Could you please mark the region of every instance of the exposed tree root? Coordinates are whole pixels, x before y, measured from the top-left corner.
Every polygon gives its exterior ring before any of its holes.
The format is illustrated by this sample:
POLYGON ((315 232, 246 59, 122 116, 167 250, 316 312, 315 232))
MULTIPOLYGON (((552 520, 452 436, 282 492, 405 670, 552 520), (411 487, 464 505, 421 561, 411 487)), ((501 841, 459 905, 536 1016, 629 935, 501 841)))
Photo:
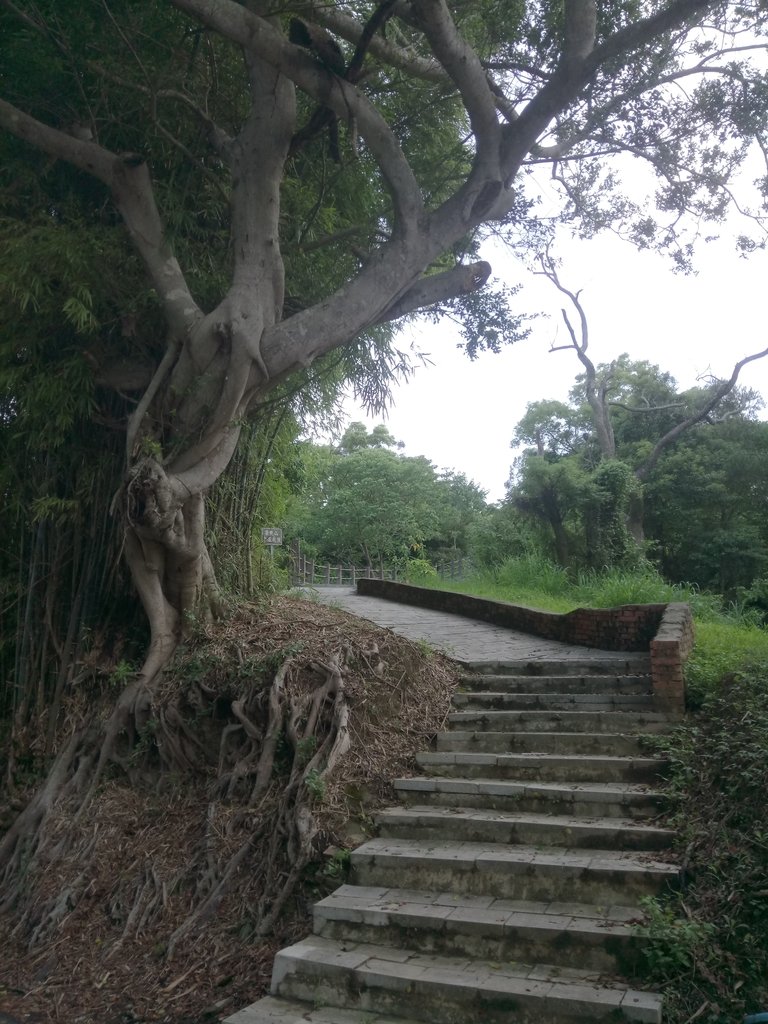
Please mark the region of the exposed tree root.
MULTIPOLYGON (((426 657, 422 649, 333 610, 294 600, 257 625, 252 613, 242 613, 210 638, 198 637, 179 651, 167 672, 134 679, 110 709, 94 699, 91 716, 64 739, 43 785, 0 842, 0 894, 4 916, 0 921, 23 962, 35 963, 36 950, 58 949, 63 935, 91 934, 88 957, 102 966, 94 985, 109 988, 133 949, 146 948, 139 975, 157 962, 157 983, 175 1005, 184 1003, 190 966, 225 954, 234 940, 254 942, 279 932, 289 937, 297 914, 304 915, 305 885, 332 887, 339 874, 327 850, 348 845, 349 816, 362 813, 362 802, 384 792, 383 777, 402 772, 412 751, 423 745, 447 709, 453 677, 444 660, 426 657), (221 954, 208 950, 216 935, 221 954), (159 964, 176 964, 170 977, 159 964)), ((85 698, 65 709, 70 721, 84 718, 85 698)))

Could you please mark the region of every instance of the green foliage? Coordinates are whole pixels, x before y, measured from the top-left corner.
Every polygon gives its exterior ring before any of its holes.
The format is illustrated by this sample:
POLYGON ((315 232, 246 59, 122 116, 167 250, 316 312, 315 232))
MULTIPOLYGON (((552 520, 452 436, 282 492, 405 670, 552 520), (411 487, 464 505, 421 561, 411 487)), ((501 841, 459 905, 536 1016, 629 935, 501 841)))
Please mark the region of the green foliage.
POLYGON ((676 448, 665 456, 646 489, 646 522, 649 533, 655 540, 655 552, 663 572, 671 577, 693 579, 703 587, 719 590, 731 599, 738 599, 764 571, 768 557, 768 526, 763 510, 768 499, 768 424, 734 416, 725 421, 695 430, 680 440, 676 448))
POLYGON ((298 741, 296 751, 296 755, 300 764, 304 765, 310 761, 316 750, 317 746, 317 740, 315 736, 307 736, 298 741))
POLYGON ((385 427, 379 425, 369 433, 362 423, 350 423, 337 448, 306 444, 303 449, 306 487, 294 511, 288 532, 301 538, 320 560, 370 565, 402 563, 408 573, 412 561, 450 557, 467 552, 469 528, 485 509, 485 494, 463 474, 445 470, 440 475, 425 457, 407 457, 394 450, 400 446, 385 427))
POLYGON ((321 802, 324 798, 326 790, 326 783, 317 769, 313 768, 306 772, 303 780, 309 793, 310 793, 314 800, 321 802))
POLYGON ((485 570, 489 570, 511 557, 519 557, 537 548, 537 541, 534 530, 529 522, 508 502, 498 506, 488 506, 469 526, 467 532, 467 550, 474 563, 485 570))
MULTIPOLYGON (((649 968, 652 980, 664 983, 671 1024, 680 1024, 698 1011, 705 1024, 729 1024, 768 1006, 768 931, 768 804, 765 799, 765 785, 768 774, 768 645, 764 644, 756 659, 757 647, 738 640, 739 629, 729 628, 736 641, 730 652, 730 672, 714 681, 714 657, 709 658, 710 680, 699 713, 658 744, 671 761, 669 791, 673 804, 672 824, 679 830, 679 845, 685 852, 685 888, 665 903, 651 905, 649 968)), ((697 646, 712 647, 712 637, 705 635, 697 646)))
POLYGON ((424 559, 416 558, 408 560, 405 564, 405 574, 406 582, 418 585, 423 585, 430 582, 436 581, 438 577, 437 571, 431 563, 424 559))
POLYGON ((499 587, 507 588, 511 592, 517 590, 524 591, 535 590, 555 596, 561 595, 569 589, 568 574, 564 568, 538 554, 531 554, 521 557, 508 559, 494 572, 494 579, 499 587))
POLYGON ((690 921, 687 917, 678 915, 672 907, 652 898, 641 900, 641 906, 647 917, 647 923, 637 928, 637 933, 647 941, 643 944, 643 959, 648 972, 661 981, 667 981, 690 971, 695 968, 698 951, 713 935, 716 930, 709 922, 690 921))
POLYGON ((343 883, 346 879, 349 872, 351 861, 351 851, 346 848, 339 848, 333 852, 332 856, 327 861, 324 867, 324 873, 327 879, 338 884, 343 883))
POLYGON ((642 558, 638 547, 629 534, 627 523, 630 501, 639 488, 631 468, 623 462, 611 459, 602 461, 592 475, 594 495, 586 514, 585 529, 588 547, 587 560, 589 564, 617 568, 637 565, 642 558))
POLYGON ((117 664, 110 675, 109 680, 109 685, 118 691, 122 691, 127 683, 136 674, 136 667, 129 662, 121 659, 117 664))
POLYGON ((683 585, 674 585, 666 583, 654 567, 647 564, 635 570, 609 569, 602 572, 591 570, 579 574, 576 587, 573 591, 584 598, 586 604, 593 607, 614 607, 625 604, 662 603, 680 601, 695 602, 698 593, 683 585))
MULTIPOLYGON (((611 608, 625 604, 683 602, 690 604, 705 644, 721 629, 723 649, 727 651, 731 629, 738 628, 744 630, 755 650, 760 650, 760 638, 768 635, 746 622, 735 608, 724 609, 718 595, 708 594, 688 585, 667 583, 652 565, 646 564, 634 570, 592 570, 580 572, 574 577, 559 565, 536 551, 519 557, 506 559, 502 564, 459 582, 446 581, 442 584, 450 589, 494 599, 535 606, 555 611, 567 611, 577 607, 611 608)), ((698 644, 689 666, 696 666, 699 648, 698 644)), ((697 668, 692 667, 695 689, 697 668)))
POLYGON ((704 622, 699 618, 696 624, 696 644, 686 666, 686 683, 689 702, 694 706, 699 706, 717 692, 721 681, 733 672, 756 671, 768 664, 768 631, 754 624, 733 618, 729 620, 724 617, 704 622))
POLYGON ((650 557, 668 579, 692 581, 734 599, 760 575, 768 561, 768 529, 763 511, 768 494, 768 425, 753 420, 762 399, 747 388, 734 388, 716 407, 717 422, 703 422, 681 433, 649 470, 648 461, 658 441, 707 403, 718 381, 680 393, 672 376, 646 361, 632 361, 626 354, 595 368, 595 390, 605 403, 615 441, 615 454, 598 437, 587 395, 585 373, 578 376, 570 394, 571 404, 548 400, 531 403, 518 425, 512 444, 528 446, 515 462, 508 486, 508 500, 539 529, 544 550, 570 569, 634 568, 650 557), (650 538, 645 546, 633 538, 643 533, 650 538))

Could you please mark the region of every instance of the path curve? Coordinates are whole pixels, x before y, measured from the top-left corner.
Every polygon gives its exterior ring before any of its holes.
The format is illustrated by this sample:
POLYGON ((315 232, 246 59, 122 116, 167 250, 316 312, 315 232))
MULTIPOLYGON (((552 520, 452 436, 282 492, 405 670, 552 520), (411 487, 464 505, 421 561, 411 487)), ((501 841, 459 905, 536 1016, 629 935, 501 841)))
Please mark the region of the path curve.
POLYGON ((616 661, 618 653, 554 641, 450 613, 431 610, 376 597, 359 595, 355 589, 342 586, 319 586, 305 592, 316 595, 319 600, 371 621, 413 641, 425 640, 431 645, 457 660, 470 663, 529 661, 578 661, 588 656, 590 661, 616 661))

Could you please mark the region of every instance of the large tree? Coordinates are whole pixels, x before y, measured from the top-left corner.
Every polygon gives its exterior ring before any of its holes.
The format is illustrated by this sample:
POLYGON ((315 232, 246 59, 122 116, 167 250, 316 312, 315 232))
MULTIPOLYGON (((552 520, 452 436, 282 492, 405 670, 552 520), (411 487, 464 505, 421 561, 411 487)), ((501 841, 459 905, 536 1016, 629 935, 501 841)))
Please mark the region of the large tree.
MULTIPOLYGON (((146 723, 159 674, 191 616, 217 607, 216 584, 205 538, 205 496, 232 459, 245 420, 271 399, 274 389, 334 350, 356 346, 368 331, 430 306, 468 301, 489 279, 486 262, 463 262, 483 224, 535 236, 534 195, 526 171, 538 164, 552 167, 567 196, 567 212, 591 228, 611 220, 646 245, 657 226, 617 191, 608 158, 625 152, 645 160, 660 175, 661 228, 685 215, 722 217, 733 177, 752 138, 765 146, 765 77, 750 67, 750 48, 761 45, 765 6, 694 0, 509 4, 389 0, 378 3, 272 5, 266 0, 171 0, 160 6, 2 1, 2 32, 7 43, 0 82, 0 125, 13 139, 13 160, 68 182, 60 200, 42 202, 38 212, 46 230, 67 220, 67 197, 76 192, 79 212, 90 210, 101 231, 83 233, 82 246, 95 237, 114 246, 118 219, 127 233, 125 272, 113 281, 113 323, 120 326, 122 363, 118 369, 94 359, 99 379, 128 396, 122 488, 114 506, 123 518, 125 557, 152 630, 148 656, 103 729, 90 788, 115 753, 117 738, 146 723), (300 292, 286 290, 286 269, 291 261, 300 292)), ((78 736, 66 747, 39 800, 6 838, 2 854, 18 856, 17 840, 43 819, 83 740, 78 736)), ((83 300, 72 315, 89 316, 83 300)), ((25 189, 23 176, 5 188, 25 189)))

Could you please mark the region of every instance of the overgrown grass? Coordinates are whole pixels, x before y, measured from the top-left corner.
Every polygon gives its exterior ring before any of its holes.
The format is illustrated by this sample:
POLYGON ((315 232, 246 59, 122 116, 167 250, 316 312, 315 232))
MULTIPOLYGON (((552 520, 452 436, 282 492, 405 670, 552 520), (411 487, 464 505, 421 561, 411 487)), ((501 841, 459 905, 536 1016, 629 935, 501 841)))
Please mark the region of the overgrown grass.
POLYGON ((666 1000, 665 1019, 671 1024, 683 1024, 694 1019, 704 1024, 737 1024, 745 1014, 768 1010, 768 757, 768 646, 764 635, 757 641, 758 630, 719 625, 706 631, 718 641, 702 642, 696 671, 704 687, 700 712, 655 745, 672 761, 668 787, 673 806, 671 823, 678 831, 678 845, 683 857, 683 889, 671 898, 649 902, 650 922, 645 932, 649 940, 647 956, 648 979, 664 987, 666 1000), (732 671, 716 679, 717 665, 727 663, 732 671), (742 646, 728 647, 729 634, 742 646))
POLYGON ((701 706, 707 696, 716 696, 720 690, 722 681, 733 674, 762 676, 768 663, 768 629, 740 619, 733 614, 718 619, 702 620, 698 618, 696 624, 696 644, 686 667, 686 678, 689 703, 694 708, 701 706))
POLYGON ((633 572, 615 569, 581 572, 575 579, 563 568, 540 556, 532 555, 508 559, 495 568, 460 581, 425 581, 425 585, 432 585, 469 594, 561 612, 581 606, 605 608, 626 604, 683 601, 691 603, 697 618, 706 620, 723 616, 718 597, 700 592, 695 586, 666 583, 651 565, 633 572))

